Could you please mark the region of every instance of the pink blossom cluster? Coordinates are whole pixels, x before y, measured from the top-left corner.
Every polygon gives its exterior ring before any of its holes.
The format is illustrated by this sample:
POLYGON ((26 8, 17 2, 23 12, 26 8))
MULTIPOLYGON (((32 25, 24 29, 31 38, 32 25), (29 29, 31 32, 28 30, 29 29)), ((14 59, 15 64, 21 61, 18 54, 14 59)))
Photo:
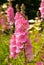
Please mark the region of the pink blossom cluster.
POLYGON ((8 6, 8 8, 6 12, 7 14, 7 19, 11 26, 14 22, 14 10, 12 6, 8 6))
POLYGON ((10 30, 8 29, 10 29, 10 25, 8 25, 4 17, 4 16, 3 14, 0 18, 0 23, 2 27, 2 32, 6 29, 10 30))
POLYGON ((3 14, 0 18, 0 23, 3 29, 4 28, 6 27, 6 24, 3 14))
POLYGON ((36 65, 43 65, 43 64, 42 60, 41 62, 37 62, 36 65))
POLYGON ((28 39, 29 33, 27 29, 29 28, 29 25, 28 20, 26 20, 24 16, 19 12, 17 12, 15 16, 15 32, 12 36, 11 40, 10 41, 10 57, 17 58, 17 57, 21 51, 24 47, 24 44, 28 44, 25 46, 26 53, 28 58, 29 57, 31 60, 32 56, 32 47, 29 37, 28 39))
POLYGON ((41 3, 40 7, 41 9, 40 10, 41 14, 41 18, 44 18, 44 0, 42 0, 41 3))
POLYGON ((39 42, 39 38, 37 36, 35 39, 35 42, 39 42))

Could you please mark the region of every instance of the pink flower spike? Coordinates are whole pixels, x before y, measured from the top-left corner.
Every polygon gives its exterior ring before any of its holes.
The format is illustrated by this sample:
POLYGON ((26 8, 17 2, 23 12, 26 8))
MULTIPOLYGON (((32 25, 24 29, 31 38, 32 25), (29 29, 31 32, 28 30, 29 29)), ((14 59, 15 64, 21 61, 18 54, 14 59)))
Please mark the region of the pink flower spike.
POLYGON ((7 19, 11 26, 13 24, 15 20, 14 19, 14 10, 12 6, 9 6, 7 10, 7 19))
POLYGON ((37 62, 36 65, 43 65, 43 62, 37 62))
POLYGON ((42 0, 40 6, 41 10, 40 8, 41 15, 41 18, 44 18, 44 0, 42 0))

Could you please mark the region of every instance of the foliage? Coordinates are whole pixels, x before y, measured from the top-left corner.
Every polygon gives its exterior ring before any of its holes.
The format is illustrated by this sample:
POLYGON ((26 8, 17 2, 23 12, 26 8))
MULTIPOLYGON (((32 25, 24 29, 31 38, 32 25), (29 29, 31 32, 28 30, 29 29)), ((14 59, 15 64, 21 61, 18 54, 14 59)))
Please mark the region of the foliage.
MULTIPOLYGON (((17 59, 9 59, 8 61, 9 51, 9 45, 10 35, 3 33, 4 34, 0 33, 0 65, 8 65, 9 62, 13 64, 11 65, 23 65, 24 61, 23 51, 22 51, 17 59)), ((41 57, 44 52, 44 49, 41 49, 42 45, 44 42, 44 32, 38 33, 36 30, 34 34, 34 30, 32 33, 30 33, 29 37, 31 40, 33 47, 33 52, 35 56, 34 57, 32 62, 28 61, 28 60, 27 58, 28 65, 31 64, 31 65, 35 65, 36 63, 37 62, 41 60, 41 57), (38 40, 36 43, 35 39, 36 39, 36 35, 38 35, 39 42, 38 40), (42 51, 41 52, 41 50, 42 50, 42 51)), ((43 62, 43 59, 42 60, 43 62)))

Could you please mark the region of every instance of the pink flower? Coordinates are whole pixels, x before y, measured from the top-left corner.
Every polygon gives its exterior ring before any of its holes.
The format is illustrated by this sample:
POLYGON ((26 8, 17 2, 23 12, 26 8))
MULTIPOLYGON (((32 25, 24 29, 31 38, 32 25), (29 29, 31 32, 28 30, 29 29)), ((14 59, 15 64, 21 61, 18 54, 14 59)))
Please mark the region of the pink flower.
POLYGON ((7 10, 7 15, 8 23, 9 21, 12 25, 15 21, 14 18, 14 10, 10 5, 7 10))
POLYGON ((22 43, 25 43, 26 39, 26 34, 24 33, 25 34, 21 33, 19 33, 17 34, 16 32, 16 41, 18 41, 22 43))
POLYGON ((44 0, 40 0, 43 1, 44 1, 44 0))
POLYGON ((17 12, 15 15, 14 19, 17 20, 22 17, 20 12, 17 12))
POLYGON ((27 56, 30 60, 31 62, 33 59, 33 50, 31 42, 28 38, 27 40, 27 44, 28 43, 25 47, 26 52, 27 56))
POLYGON ((6 24, 5 21, 4 16, 1 16, 0 20, 0 24, 1 24, 3 29, 6 28, 6 24))
POLYGON ((24 46, 24 44, 23 44, 19 42, 16 44, 17 48, 22 49, 24 46))
POLYGON ((40 9, 41 14, 41 18, 44 18, 44 0, 42 0, 40 5, 41 11, 40 9))
POLYGON ((37 62, 36 65, 43 65, 43 62, 37 62))
POLYGON ((35 38, 35 42, 39 42, 39 38, 35 38))
POLYGON ((32 58, 32 46, 29 39, 28 38, 29 34, 27 28, 28 30, 29 26, 28 20, 25 19, 21 14, 22 13, 16 13, 15 18, 15 32, 12 36, 10 43, 10 56, 15 58, 15 56, 16 58, 24 47, 24 44, 27 44, 26 49, 25 47, 27 54, 27 58, 28 56, 31 60, 32 58), (28 50, 29 50, 29 51, 28 52, 28 50))
MULTIPOLYGON (((15 24, 16 32, 21 33, 29 32, 26 30, 29 28, 29 24, 27 19, 26 21, 24 17, 22 17, 18 19, 17 18, 15 24)), ((21 15, 20 14, 20 16, 21 16, 21 15)))
POLYGON ((15 35, 13 34, 11 39, 10 42, 10 57, 13 57, 14 59, 16 51, 16 46, 15 35))

